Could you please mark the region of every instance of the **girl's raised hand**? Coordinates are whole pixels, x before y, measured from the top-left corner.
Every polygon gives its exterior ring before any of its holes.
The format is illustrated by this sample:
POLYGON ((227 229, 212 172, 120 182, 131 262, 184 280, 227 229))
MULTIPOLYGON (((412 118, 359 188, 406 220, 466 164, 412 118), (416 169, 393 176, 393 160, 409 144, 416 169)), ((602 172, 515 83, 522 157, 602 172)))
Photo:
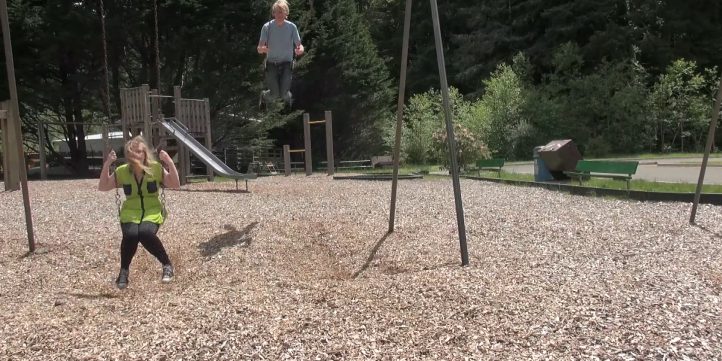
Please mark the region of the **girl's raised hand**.
POLYGON ((172 164, 173 162, 173 161, 169 154, 164 150, 160 150, 158 155, 160 160, 165 164, 172 164))
POLYGON ((107 159, 106 157, 105 163, 108 165, 110 165, 117 160, 117 156, 114 150, 111 150, 108 154, 107 159))

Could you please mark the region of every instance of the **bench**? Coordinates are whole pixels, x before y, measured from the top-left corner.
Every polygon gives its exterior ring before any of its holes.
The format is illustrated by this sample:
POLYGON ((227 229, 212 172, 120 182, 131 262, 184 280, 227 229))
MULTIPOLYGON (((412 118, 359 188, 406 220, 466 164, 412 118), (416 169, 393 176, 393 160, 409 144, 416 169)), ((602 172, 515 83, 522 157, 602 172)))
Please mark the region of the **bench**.
POLYGON ((247 173, 253 173, 259 175, 267 174, 268 175, 276 175, 278 174, 276 170, 275 164, 273 162, 265 161, 253 161, 248 164, 247 173))
POLYGON ((293 173, 297 172, 301 172, 305 171, 305 162, 301 161, 291 161, 290 164, 291 172, 293 173))
POLYGON ((494 158, 492 159, 482 159, 476 161, 477 172, 480 177, 481 170, 487 170, 496 171, 500 177, 501 169, 505 164, 505 159, 501 158, 494 158))
MULTIPOLYGON (((371 160, 351 160, 349 161, 341 161, 337 162, 335 169, 337 170, 348 169, 359 169, 372 168, 371 160)), ((328 161, 320 161, 318 169, 327 169, 328 161)))
POLYGON ((348 169, 358 169, 371 168, 372 166, 371 160, 352 160, 350 161, 339 161, 338 163, 337 170, 348 169))
POLYGON ((575 178, 579 180, 580 185, 582 185, 582 180, 591 177, 596 177, 609 178, 617 180, 626 180, 627 190, 630 190, 630 181, 633 175, 636 173, 639 161, 596 161, 580 160, 577 163, 574 171, 563 172, 572 178, 575 178))
POLYGON ((386 166, 393 166, 393 157, 389 155, 386 155, 382 156, 372 156, 371 159, 371 164, 373 168, 381 167, 386 166))

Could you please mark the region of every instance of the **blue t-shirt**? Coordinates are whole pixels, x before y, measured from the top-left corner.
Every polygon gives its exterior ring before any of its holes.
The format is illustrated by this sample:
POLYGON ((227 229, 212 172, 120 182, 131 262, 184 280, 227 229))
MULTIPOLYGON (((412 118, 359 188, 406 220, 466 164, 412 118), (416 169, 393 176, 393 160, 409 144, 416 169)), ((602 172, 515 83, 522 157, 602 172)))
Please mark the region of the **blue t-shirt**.
POLYGON ((290 21, 284 20, 283 24, 279 26, 273 19, 263 25, 259 42, 259 44, 265 43, 268 47, 268 52, 267 57, 268 61, 276 63, 279 62, 290 62, 293 60, 294 48, 302 43, 296 25, 290 21))

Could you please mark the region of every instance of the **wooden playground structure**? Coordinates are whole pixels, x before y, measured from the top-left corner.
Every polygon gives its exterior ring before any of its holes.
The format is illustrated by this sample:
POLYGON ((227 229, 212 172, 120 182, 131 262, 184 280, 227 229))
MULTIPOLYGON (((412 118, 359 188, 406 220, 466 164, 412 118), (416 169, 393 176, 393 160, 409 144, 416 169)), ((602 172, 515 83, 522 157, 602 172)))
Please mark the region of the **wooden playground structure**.
MULTIPOLYGON (((106 158, 108 152, 114 148, 110 145, 109 128, 114 127, 122 128, 123 144, 134 136, 141 134, 145 136, 147 142, 157 149, 164 149, 172 156, 177 154, 179 176, 182 184, 186 184, 191 176, 190 152, 182 144, 171 141, 172 137, 157 122, 165 117, 162 111, 162 99, 173 99, 175 118, 182 123, 193 137, 201 140, 206 148, 211 149, 210 105, 208 99, 187 99, 181 97, 181 90, 179 86, 174 87, 174 96, 160 95, 156 89, 150 89, 148 85, 141 85, 140 87, 120 89, 121 107, 121 119, 120 124, 95 123, 85 122, 83 126, 96 126, 102 129, 102 141, 104 145, 101 158, 106 158)), ((47 125, 67 125, 68 123, 41 122, 38 125, 40 179, 47 180, 47 171, 45 143, 47 125)), ((12 152, 3 152, 3 170, 7 170, 8 182, 5 187, 16 187, 15 182, 17 177, 12 171, 18 167, 13 162, 16 158, 12 152)), ((10 106, 5 102, 0 105, 0 118, 7 122, 8 112, 3 110, 10 106)), ((214 176, 212 168, 207 165, 207 174, 203 176, 212 181, 214 176)), ((8 132, 3 132, 3 145, 6 137, 13 136, 8 132)), ((0 128, 6 129, 5 123, 1 123, 0 128)), ((117 149, 118 153, 122 153, 122 149, 117 149)))
POLYGON ((20 179, 19 175, 20 163, 19 165, 20 158, 17 154, 17 148, 10 146, 16 138, 14 127, 11 126, 13 123, 19 121, 14 119, 13 114, 10 110, 11 105, 11 101, 0 102, 0 125, 1 139, 3 147, 2 156, 2 167, 5 191, 20 190, 20 179))
POLYGON ((311 140, 311 125, 325 124, 326 153, 327 175, 334 175, 333 135, 332 118, 332 111, 325 111, 323 120, 315 121, 311 121, 309 113, 304 113, 303 117, 304 135, 304 149, 290 149, 290 145, 283 145, 284 163, 284 172, 285 176, 291 176, 291 153, 304 153, 304 162, 306 176, 310 176, 313 172, 311 140))
MULTIPOLYGON (((212 149, 210 113, 210 107, 208 98, 200 99, 193 99, 181 98, 181 86, 175 86, 173 96, 162 95, 155 89, 150 90, 149 85, 145 84, 138 87, 120 89, 121 107, 121 126, 124 140, 129 140, 132 136, 143 134, 147 142, 155 147, 164 149, 172 156, 177 154, 179 176, 182 185, 187 184, 191 176, 191 168, 190 151, 179 142, 172 142, 172 138, 158 122, 164 119, 162 100, 167 99, 173 99, 174 118, 185 127, 190 135, 197 139, 208 149, 212 149)), ((212 182, 214 174, 211 167, 207 165, 207 172, 205 176, 212 182)))

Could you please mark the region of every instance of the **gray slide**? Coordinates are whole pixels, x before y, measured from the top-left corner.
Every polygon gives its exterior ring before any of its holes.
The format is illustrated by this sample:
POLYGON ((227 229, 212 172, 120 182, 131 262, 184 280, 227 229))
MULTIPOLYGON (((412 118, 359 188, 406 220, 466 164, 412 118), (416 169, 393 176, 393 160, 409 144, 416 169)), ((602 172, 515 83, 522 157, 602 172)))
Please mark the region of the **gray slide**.
POLYGON ((257 178, 256 174, 247 174, 239 173, 229 167, 219 159, 209 150, 188 133, 183 125, 174 118, 166 118, 159 122, 169 133, 185 146, 197 157, 205 164, 213 169, 216 174, 237 180, 242 179, 242 180, 255 179, 257 178))

